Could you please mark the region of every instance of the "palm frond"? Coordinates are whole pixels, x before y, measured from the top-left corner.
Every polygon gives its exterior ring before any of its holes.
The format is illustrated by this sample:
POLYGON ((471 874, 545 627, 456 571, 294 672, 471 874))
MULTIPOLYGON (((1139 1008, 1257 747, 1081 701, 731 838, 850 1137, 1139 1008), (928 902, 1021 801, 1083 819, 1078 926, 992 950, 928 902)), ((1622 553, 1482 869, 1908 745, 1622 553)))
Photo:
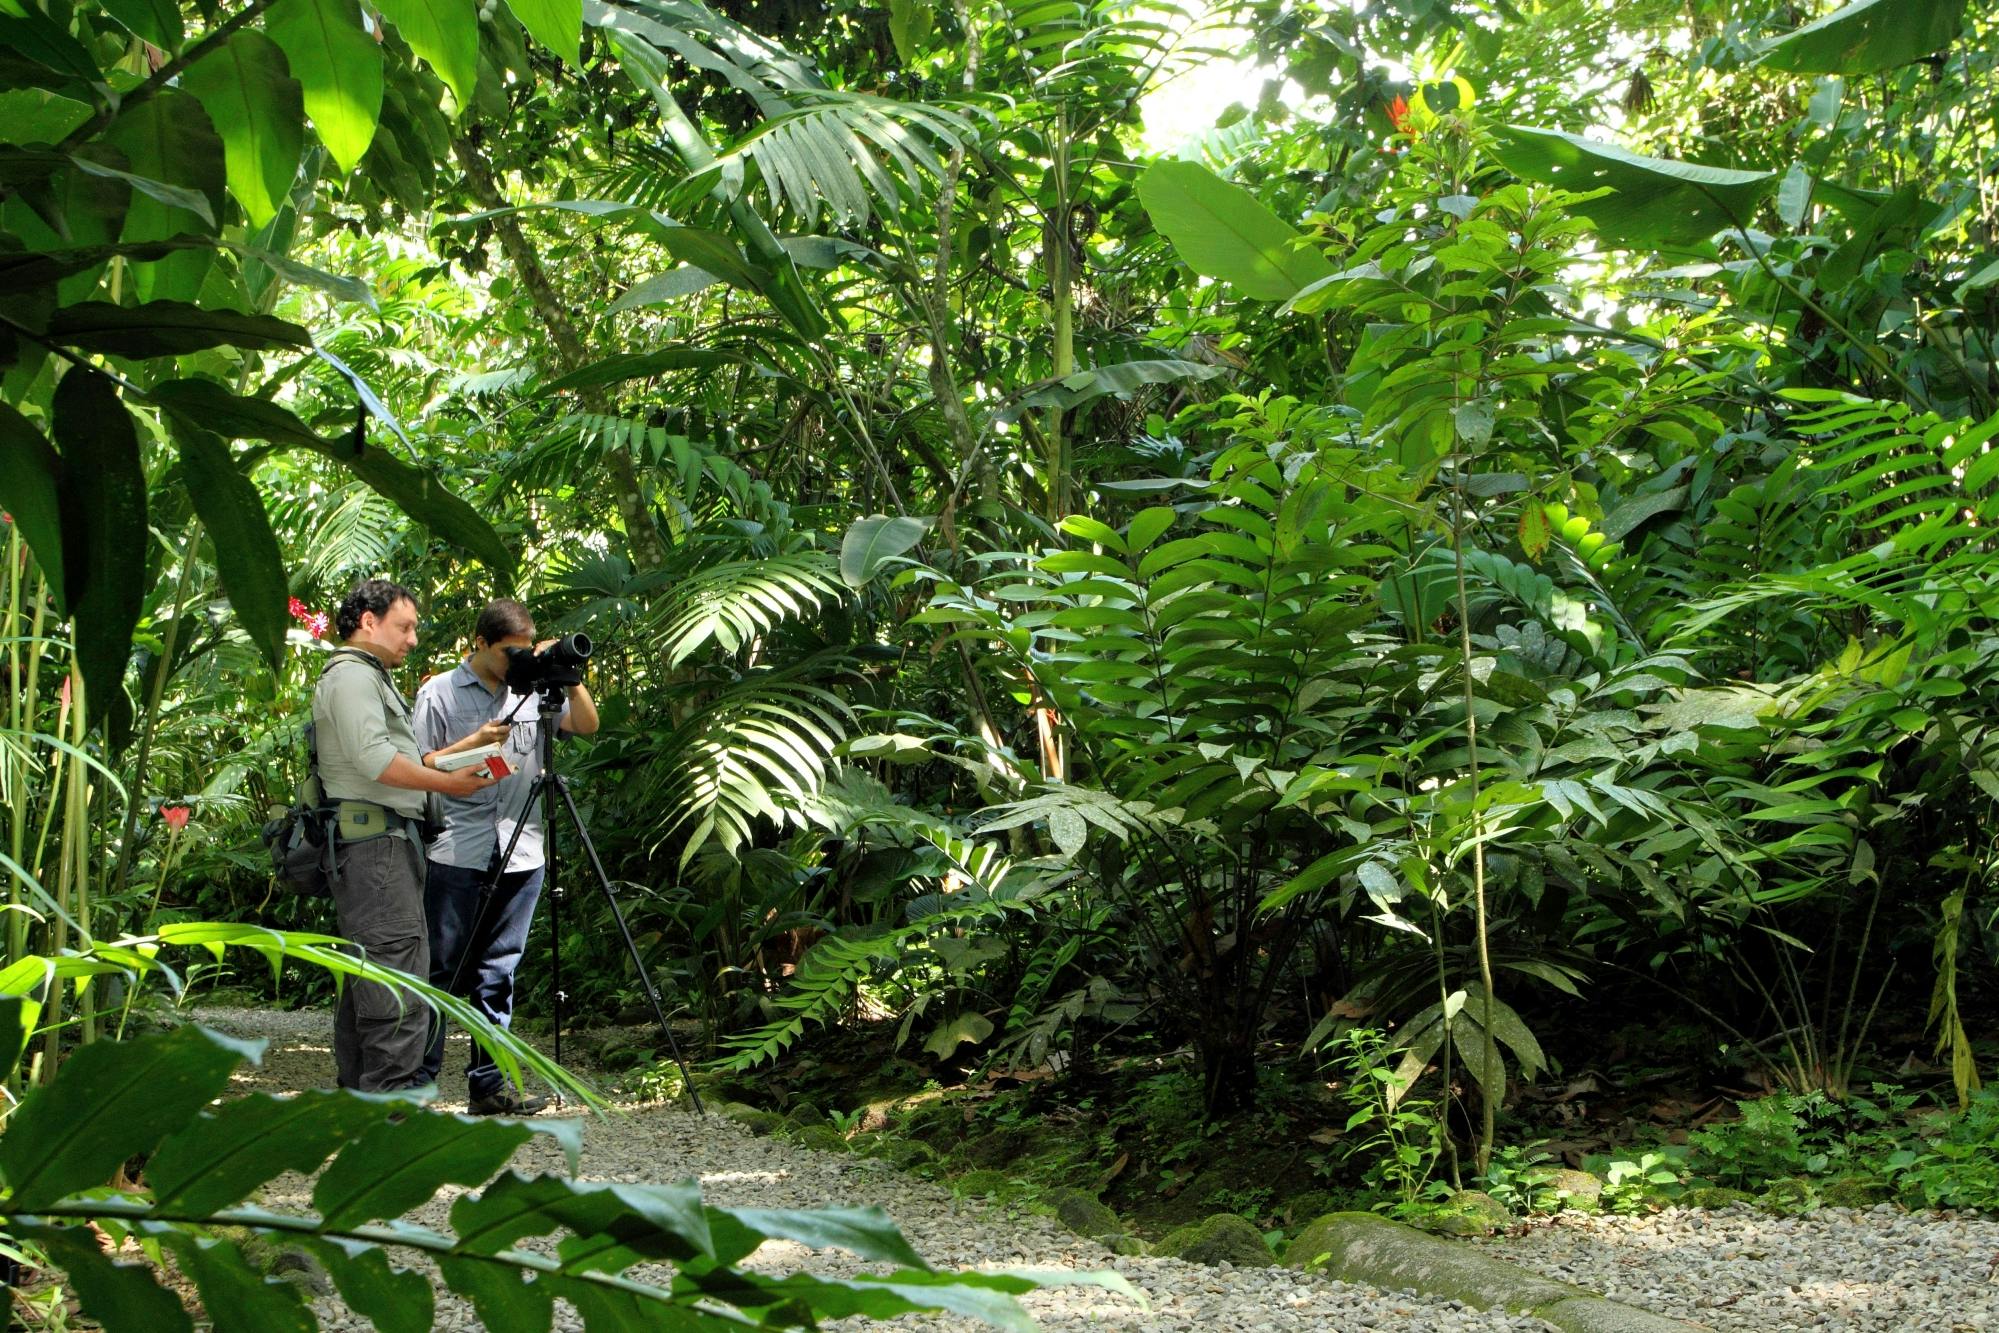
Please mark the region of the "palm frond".
POLYGON ((409 525, 401 511, 364 483, 354 482, 327 491, 315 488, 272 504, 271 523, 293 564, 312 585, 334 587, 356 572, 370 573, 392 567, 409 525))
POLYGON ((750 679, 727 692, 678 729, 663 748, 668 767, 666 793, 671 813, 662 830, 663 837, 691 825, 680 860, 683 866, 713 840, 729 853, 749 843, 759 823, 766 820, 780 827, 795 821, 824 784, 836 747, 844 741, 851 713, 844 701, 826 688, 792 679, 768 676, 750 679))
POLYGON ((808 549, 761 559, 735 560, 709 566, 679 586, 655 615, 660 649, 668 666, 677 666, 711 643, 732 654, 786 621, 797 619, 845 596, 846 591, 831 555, 808 549))
POLYGON ((974 124, 955 111, 921 103, 897 101, 858 93, 815 92, 758 127, 723 154, 714 167, 694 181, 704 194, 717 174, 754 167, 775 209, 814 223, 826 212, 839 226, 863 226, 877 210, 892 216, 923 194, 925 178, 943 174, 942 158, 976 136, 974 124))

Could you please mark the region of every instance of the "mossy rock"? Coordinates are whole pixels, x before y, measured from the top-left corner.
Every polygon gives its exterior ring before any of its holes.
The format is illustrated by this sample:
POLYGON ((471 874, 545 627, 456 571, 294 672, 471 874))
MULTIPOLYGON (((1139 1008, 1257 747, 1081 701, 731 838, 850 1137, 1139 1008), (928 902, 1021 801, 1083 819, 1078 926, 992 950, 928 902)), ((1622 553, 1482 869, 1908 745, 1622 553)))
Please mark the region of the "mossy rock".
POLYGON ((902 1136, 922 1142, 941 1150, 947 1150, 944 1145, 953 1144, 964 1137, 966 1129, 961 1106, 942 1099, 933 1099, 913 1105, 906 1105, 900 1110, 901 1120, 899 1131, 902 1136))
POLYGON ((756 1108, 735 1101, 709 1102, 716 1113, 747 1128, 752 1132, 761 1135, 775 1134, 788 1124, 783 1117, 773 1112, 756 1108))
POLYGON ((1766 1211, 1780 1215, 1793 1215, 1808 1211, 1817 1205, 1817 1193, 1810 1181, 1800 1178, 1789 1178, 1771 1181, 1755 1201, 1766 1211))
POLYGON ((1033 1148, 1031 1137, 1025 1131, 1013 1128, 1002 1128, 964 1141, 953 1155, 974 1169, 990 1169, 1015 1161, 1033 1148))
POLYGON ((790 1134, 791 1139, 803 1146, 820 1151, 848 1154, 851 1149, 845 1137, 830 1124, 793 1125, 790 1134))
POLYGON ((1451 1195, 1442 1209, 1430 1222, 1431 1229, 1445 1235, 1460 1236, 1489 1235, 1511 1224, 1514 1220, 1510 1211, 1490 1195, 1481 1191, 1459 1190, 1451 1195))
POLYGON ((1593 1214, 1601 1211, 1604 1182, 1593 1174, 1578 1170, 1562 1169, 1553 1172, 1541 1183, 1557 1195, 1560 1207, 1577 1212, 1593 1214))
POLYGON ((1728 1187, 1712 1186, 1697 1186, 1686 1191, 1676 1201, 1681 1207, 1718 1210, 1738 1205, 1756 1203, 1755 1196, 1745 1191, 1728 1187))
POLYGON ((1272 1267, 1277 1263, 1261 1233, 1252 1223, 1234 1213, 1217 1213, 1198 1223, 1176 1229, 1160 1240, 1153 1250, 1154 1255, 1210 1265, 1228 1262, 1237 1267, 1272 1267))
POLYGON ((1819 1188, 1819 1199, 1826 1206, 1855 1209, 1866 1209, 1894 1198, 1893 1192, 1886 1184, 1876 1178, 1849 1176, 1828 1181, 1819 1188))
POLYGON ((828 1123, 828 1117, 816 1104, 808 1100, 801 1099, 794 1102, 784 1110, 784 1118, 794 1124, 803 1125, 824 1125, 828 1123))
POLYGON ((1086 1237, 1099 1239, 1121 1235, 1125 1228, 1116 1213, 1088 1191, 1067 1187, 1057 1189, 1044 1196, 1044 1202, 1049 1205, 1057 1218, 1073 1232, 1086 1237))
POLYGON ((951 1178, 948 1182, 954 1193, 964 1197, 1000 1197, 1011 1191, 1011 1182, 1004 1172, 991 1169, 981 1169, 967 1172, 951 1178))
POLYGON ((862 1143, 862 1151, 868 1155, 886 1162, 903 1172, 934 1161, 935 1153, 923 1144, 896 1137, 875 1136, 862 1143))
POLYGON ((624 1072, 638 1067, 650 1058, 653 1048, 653 1039, 650 1034, 622 1032, 612 1032, 605 1037, 595 1053, 595 1062, 602 1069, 609 1072, 624 1072))
POLYGON ((1128 1234, 1120 1234, 1101 1238, 1101 1242, 1113 1253, 1122 1256, 1142 1257, 1149 1254, 1150 1250, 1142 1240, 1128 1234))

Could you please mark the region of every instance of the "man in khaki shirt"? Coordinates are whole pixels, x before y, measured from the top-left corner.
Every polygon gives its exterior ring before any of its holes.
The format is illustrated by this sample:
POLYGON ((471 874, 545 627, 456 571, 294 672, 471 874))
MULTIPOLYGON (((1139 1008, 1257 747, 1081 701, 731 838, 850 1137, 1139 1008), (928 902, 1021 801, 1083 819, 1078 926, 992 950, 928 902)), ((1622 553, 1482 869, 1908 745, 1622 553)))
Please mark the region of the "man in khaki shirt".
MULTIPOLYGON (((313 700, 320 777, 327 799, 338 806, 337 875, 334 894, 340 932, 368 961, 422 978, 429 973, 428 933, 423 912, 424 860, 419 826, 428 791, 454 797, 470 796, 493 782, 482 767, 448 774, 425 766, 411 729, 409 707, 389 674, 416 645, 418 616, 412 593, 394 582, 373 578, 358 584, 340 605, 335 626, 343 642, 322 673, 313 700)), ((420 1085, 432 1013, 413 991, 350 978, 342 988, 336 1016, 334 1051, 339 1086, 362 1091, 389 1091, 420 1085)))

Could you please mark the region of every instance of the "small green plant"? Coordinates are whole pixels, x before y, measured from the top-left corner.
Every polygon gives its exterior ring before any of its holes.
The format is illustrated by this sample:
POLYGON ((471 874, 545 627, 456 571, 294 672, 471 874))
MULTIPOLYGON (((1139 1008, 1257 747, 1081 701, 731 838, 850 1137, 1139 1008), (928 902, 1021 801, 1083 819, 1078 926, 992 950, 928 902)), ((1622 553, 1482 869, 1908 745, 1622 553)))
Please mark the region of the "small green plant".
POLYGON ((643 1058, 645 1062, 627 1082, 627 1090, 635 1099, 646 1102, 670 1102, 682 1096, 685 1090, 685 1081, 678 1068, 671 1060, 655 1060, 650 1052, 645 1052, 643 1058))
POLYGON ((1412 1205, 1421 1197, 1442 1153, 1441 1131, 1431 1102, 1406 1096, 1407 1081, 1393 1069, 1394 1042, 1385 1030, 1357 1026, 1328 1041, 1329 1068, 1342 1075, 1341 1088, 1351 1112, 1344 1127, 1347 1138, 1342 1161, 1366 1160, 1364 1179, 1400 1205, 1412 1205))
POLYGON ((1907 1206, 1930 1208, 1999 1208, 1999 1092, 1989 1088, 1974 1093, 1962 1113, 1939 1113, 1918 1126, 1918 1140, 1889 1154, 1882 1160, 1883 1172, 1907 1206))
POLYGON ((1684 1183, 1686 1150, 1671 1145, 1629 1153, 1621 1153, 1589 1166, 1606 1181, 1600 1203, 1606 1210, 1625 1215, 1634 1215, 1645 1211, 1665 1196, 1674 1195, 1684 1183))
POLYGON ((843 1112, 833 1108, 827 1112, 829 1120, 842 1136, 852 1136, 865 1117, 867 1108, 861 1107, 851 1111, 843 1112))
POLYGON ((1488 1169, 1476 1179, 1475 1188, 1481 1190, 1515 1214, 1536 1214, 1556 1211, 1560 1204, 1559 1194, 1551 1182, 1552 1170, 1550 1155, 1537 1144, 1507 1146, 1496 1150, 1488 1169))

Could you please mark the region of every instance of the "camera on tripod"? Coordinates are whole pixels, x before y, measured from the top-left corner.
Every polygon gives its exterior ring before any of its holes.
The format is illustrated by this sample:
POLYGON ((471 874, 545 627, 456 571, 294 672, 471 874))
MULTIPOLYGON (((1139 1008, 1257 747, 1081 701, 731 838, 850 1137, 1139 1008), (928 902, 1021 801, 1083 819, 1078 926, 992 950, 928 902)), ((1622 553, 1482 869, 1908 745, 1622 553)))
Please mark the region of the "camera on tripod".
POLYGON ((581 684, 583 668, 592 651, 592 643, 587 634, 575 633, 555 640, 540 650, 524 647, 509 647, 504 650, 507 658, 505 682, 510 691, 524 695, 540 692, 550 692, 581 684))

